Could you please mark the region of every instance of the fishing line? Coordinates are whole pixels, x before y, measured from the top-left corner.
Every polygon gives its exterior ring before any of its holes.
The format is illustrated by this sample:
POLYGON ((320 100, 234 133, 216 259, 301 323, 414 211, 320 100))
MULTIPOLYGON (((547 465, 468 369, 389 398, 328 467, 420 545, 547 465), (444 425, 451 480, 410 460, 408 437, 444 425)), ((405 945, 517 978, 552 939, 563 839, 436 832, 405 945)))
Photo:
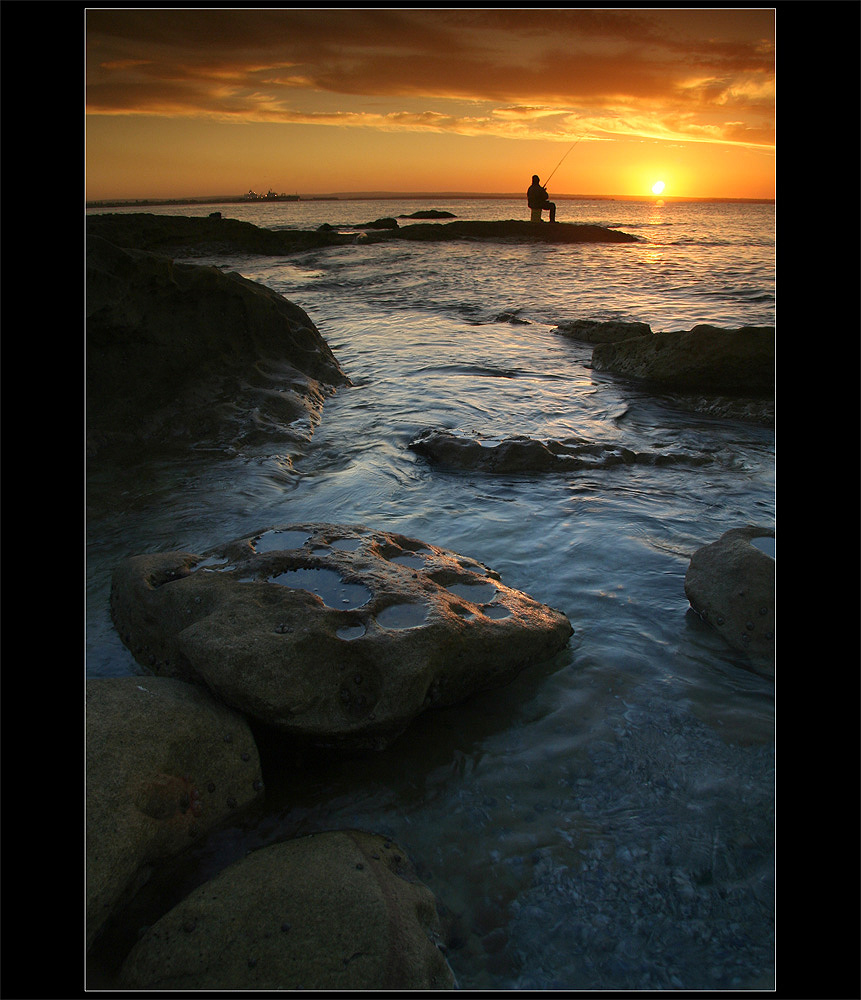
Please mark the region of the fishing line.
POLYGON ((555 172, 577 144, 589 135, 585 134, 572 144, 557 164, 555 168, 544 182, 542 186, 546 188, 547 185, 555 172))

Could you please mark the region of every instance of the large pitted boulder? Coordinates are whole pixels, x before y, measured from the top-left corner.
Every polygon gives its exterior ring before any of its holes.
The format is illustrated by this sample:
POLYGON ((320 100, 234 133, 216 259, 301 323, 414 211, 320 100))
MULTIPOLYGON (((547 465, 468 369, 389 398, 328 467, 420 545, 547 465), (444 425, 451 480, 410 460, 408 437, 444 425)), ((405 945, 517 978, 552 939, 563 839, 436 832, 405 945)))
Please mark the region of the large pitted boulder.
POLYGON ((575 340, 596 344, 625 340, 652 335, 651 327, 646 323, 638 322, 580 320, 562 322, 554 331, 575 340))
POLYGON ((448 468, 502 474, 552 473, 611 467, 621 465, 668 465, 672 464, 703 465, 713 461, 713 456, 705 452, 639 452, 617 445, 606 445, 575 438, 543 441, 527 437, 514 437, 501 440, 477 436, 465 437, 446 430, 426 429, 410 442, 409 447, 432 462, 448 468))
POLYGON ((121 249, 92 235, 87 246, 87 416, 88 444, 91 454, 105 444, 163 437, 238 443, 265 433, 287 439, 306 440, 327 395, 339 385, 349 384, 330 348, 304 310, 272 290, 234 273, 224 273, 216 268, 180 263, 142 251, 121 249))
POLYGON ((87 942, 89 946, 105 923, 146 882, 158 862, 180 853, 229 817, 248 807, 263 791, 258 749, 245 719, 219 703, 200 687, 172 679, 151 677, 93 678, 86 681, 86 738, 87 942))
POLYGON ((420 711, 455 703, 480 690, 509 681, 530 662, 545 659, 564 647, 573 631, 566 615, 502 584, 498 574, 475 561, 415 539, 356 526, 305 524, 272 529, 201 554, 178 552, 144 555, 128 559, 114 571, 111 600, 112 613, 119 635, 138 660, 157 673, 178 676, 204 684, 228 704, 271 727, 322 746, 384 747, 400 734, 420 711))
POLYGON ((715 542, 702 547, 693 554, 684 581, 685 593, 693 609, 723 636, 730 646, 741 652, 761 671, 773 673, 775 652, 775 559, 772 555, 775 532, 769 528, 749 526, 728 531, 715 542))
POLYGON ((456 988, 454 977, 440 949, 440 928, 434 896, 417 878, 403 850, 385 837, 358 831, 339 831, 312 835, 263 848, 238 861, 192 893, 146 932, 127 958, 121 976, 125 989, 164 990, 435 990, 456 988))
POLYGON ((775 366, 775 332, 773 327, 746 327, 738 329, 724 329, 700 324, 689 331, 661 333, 597 345, 593 350, 592 363, 594 369, 656 384, 671 390, 699 392, 703 391, 772 396, 774 392, 775 366))

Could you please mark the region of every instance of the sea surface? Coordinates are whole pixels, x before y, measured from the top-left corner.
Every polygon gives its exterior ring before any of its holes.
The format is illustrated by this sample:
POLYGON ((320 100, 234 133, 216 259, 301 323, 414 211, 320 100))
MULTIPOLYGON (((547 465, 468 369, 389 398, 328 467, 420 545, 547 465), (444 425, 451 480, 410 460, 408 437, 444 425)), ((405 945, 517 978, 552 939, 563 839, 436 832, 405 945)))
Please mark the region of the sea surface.
MULTIPOLYGON (((643 238, 640 243, 560 245, 470 242, 357 244, 281 257, 242 256, 199 260, 266 284, 306 310, 354 384, 329 397, 309 445, 287 454, 283 442, 175 455, 137 454, 107 475, 94 463, 88 474, 86 671, 89 677, 144 674, 111 627, 108 604, 111 573, 121 558, 143 552, 205 549, 275 524, 326 520, 400 532, 477 559, 500 573, 503 582, 567 613, 575 632, 566 650, 504 687, 423 717, 383 753, 336 760, 307 759, 267 778, 266 808, 195 849, 170 882, 177 898, 253 848, 320 830, 357 826, 392 837, 404 848, 441 905, 450 937, 448 959, 461 988, 486 990, 771 989, 774 975, 774 681, 751 671, 689 608, 682 585, 692 552, 733 528, 750 524, 775 527, 775 432, 762 426, 699 416, 590 368, 591 348, 554 333, 556 324, 575 319, 641 321, 656 331, 775 324, 775 224, 773 204, 559 201, 558 220, 611 226, 643 238), (433 468, 407 446, 427 426, 493 437, 580 438, 642 450, 706 452, 715 460, 703 466, 627 466, 551 475, 490 475, 433 468)), ((277 229, 350 226, 434 208, 468 219, 524 219, 521 201, 395 199, 151 207, 152 214, 222 215, 277 229)))

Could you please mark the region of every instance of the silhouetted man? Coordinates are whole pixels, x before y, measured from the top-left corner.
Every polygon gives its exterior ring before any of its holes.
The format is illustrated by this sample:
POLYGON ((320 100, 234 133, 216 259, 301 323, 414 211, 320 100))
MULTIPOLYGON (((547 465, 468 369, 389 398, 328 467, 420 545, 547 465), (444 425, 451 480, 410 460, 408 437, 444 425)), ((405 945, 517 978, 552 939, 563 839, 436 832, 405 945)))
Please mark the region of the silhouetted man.
POLYGON ((527 191, 527 200, 529 208, 532 210, 532 221, 541 222, 541 212, 548 209, 550 213, 550 222, 555 224, 556 218, 556 207, 555 203, 549 201, 548 194, 546 188, 540 185, 538 175, 533 175, 531 185, 527 191))

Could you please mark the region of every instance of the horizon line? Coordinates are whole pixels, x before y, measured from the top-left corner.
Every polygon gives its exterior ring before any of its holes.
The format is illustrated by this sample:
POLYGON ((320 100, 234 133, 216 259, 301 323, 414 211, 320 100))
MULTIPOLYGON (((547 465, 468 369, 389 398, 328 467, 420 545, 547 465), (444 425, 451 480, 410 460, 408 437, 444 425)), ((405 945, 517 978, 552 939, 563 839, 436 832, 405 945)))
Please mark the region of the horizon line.
MULTIPOLYGON (((138 204, 157 205, 239 203, 257 204, 275 201, 366 200, 391 200, 400 199, 423 200, 443 199, 454 200, 478 199, 521 200, 525 197, 521 192, 497 193, 493 192, 445 191, 342 191, 337 192, 301 195, 297 193, 292 195, 282 194, 272 198, 262 196, 256 199, 249 199, 245 195, 191 196, 166 197, 110 198, 86 200, 85 207, 96 207, 125 206, 138 204)), ((608 195, 561 193, 552 195, 557 200, 639 201, 686 202, 709 202, 775 204, 775 198, 758 198, 719 196, 702 196, 608 195)))

